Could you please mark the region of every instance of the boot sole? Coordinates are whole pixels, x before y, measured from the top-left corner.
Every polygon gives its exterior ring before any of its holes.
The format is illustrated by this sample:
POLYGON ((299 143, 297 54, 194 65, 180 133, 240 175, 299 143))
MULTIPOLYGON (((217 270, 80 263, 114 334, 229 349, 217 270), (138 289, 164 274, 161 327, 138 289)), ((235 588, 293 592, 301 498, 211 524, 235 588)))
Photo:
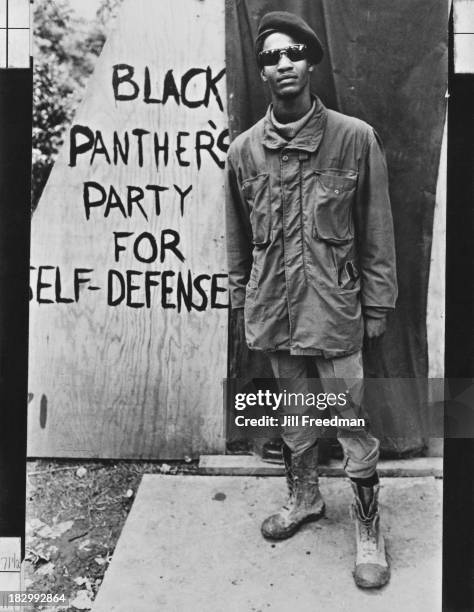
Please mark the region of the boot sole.
POLYGON ((293 527, 285 532, 281 532, 277 534, 268 534, 261 529, 261 532, 264 538, 268 540, 282 540, 287 539, 292 536, 304 525, 308 523, 316 521, 325 516, 326 507, 324 503, 320 512, 311 514, 303 519, 293 527))

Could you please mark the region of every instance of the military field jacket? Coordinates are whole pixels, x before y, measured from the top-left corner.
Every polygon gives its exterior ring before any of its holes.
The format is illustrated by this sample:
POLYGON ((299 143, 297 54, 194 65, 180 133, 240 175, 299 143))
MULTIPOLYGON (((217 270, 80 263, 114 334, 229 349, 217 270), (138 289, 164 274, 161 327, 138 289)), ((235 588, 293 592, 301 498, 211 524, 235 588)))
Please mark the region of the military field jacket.
POLYGON ((361 348, 363 337, 362 308, 391 309, 396 305, 397 289, 394 238, 385 158, 377 133, 365 122, 328 109, 317 99, 314 114, 289 143, 277 131, 270 119, 270 108, 264 118, 233 141, 228 151, 226 190, 226 232, 231 308, 244 308, 246 340, 251 349, 264 351, 287 350, 296 355, 322 355, 329 358, 353 353, 361 348))

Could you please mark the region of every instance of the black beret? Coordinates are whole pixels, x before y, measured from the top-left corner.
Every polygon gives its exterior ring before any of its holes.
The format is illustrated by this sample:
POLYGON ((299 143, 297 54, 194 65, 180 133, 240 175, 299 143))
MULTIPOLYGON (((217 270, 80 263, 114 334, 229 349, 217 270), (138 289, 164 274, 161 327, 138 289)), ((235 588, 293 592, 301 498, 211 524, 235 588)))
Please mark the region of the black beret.
POLYGON ((312 28, 300 17, 292 13, 280 11, 266 13, 262 18, 258 27, 255 43, 255 50, 258 62, 258 54, 261 52, 265 38, 270 34, 274 32, 282 32, 292 37, 298 42, 306 44, 308 48, 309 54, 308 58, 311 63, 317 64, 323 59, 324 51, 321 42, 312 28))

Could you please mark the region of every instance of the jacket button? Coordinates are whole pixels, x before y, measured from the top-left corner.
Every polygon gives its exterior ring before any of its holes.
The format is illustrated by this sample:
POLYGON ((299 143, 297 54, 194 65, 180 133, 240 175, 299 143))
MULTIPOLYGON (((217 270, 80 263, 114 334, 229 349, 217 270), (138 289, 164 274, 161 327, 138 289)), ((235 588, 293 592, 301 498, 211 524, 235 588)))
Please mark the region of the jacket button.
POLYGON ((288 159, 288 155, 284 155, 282 158, 283 161, 287 161, 288 159))

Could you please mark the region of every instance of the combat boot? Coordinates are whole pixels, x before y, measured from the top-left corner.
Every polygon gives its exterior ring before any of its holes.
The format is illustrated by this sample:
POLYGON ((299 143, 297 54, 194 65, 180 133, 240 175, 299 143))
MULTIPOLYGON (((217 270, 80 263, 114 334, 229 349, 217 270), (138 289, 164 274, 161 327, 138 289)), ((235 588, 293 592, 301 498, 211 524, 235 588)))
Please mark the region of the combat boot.
POLYGON ((319 490, 317 470, 317 444, 306 450, 300 455, 295 457, 287 445, 283 444, 282 450, 289 493, 288 501, 280 510, 263 521, 261 531, 264 537, 271 539, 285 539, 291 536, 305 523, 316 520, 324 515, 325 505, 319 490))
POLYGON ((354 500, 352 506, 352 517, 355 521, 357 553, 354 572, 354 580, 359 587, 366 588, 379 588, 386 584, 390 577, 390 571, 386 557, 384 539, 380 531, 380 519, 378 509, 378 503, 379 485, 368 487, 358 485, 351 481, 351 485, 354 492, 354 500))

